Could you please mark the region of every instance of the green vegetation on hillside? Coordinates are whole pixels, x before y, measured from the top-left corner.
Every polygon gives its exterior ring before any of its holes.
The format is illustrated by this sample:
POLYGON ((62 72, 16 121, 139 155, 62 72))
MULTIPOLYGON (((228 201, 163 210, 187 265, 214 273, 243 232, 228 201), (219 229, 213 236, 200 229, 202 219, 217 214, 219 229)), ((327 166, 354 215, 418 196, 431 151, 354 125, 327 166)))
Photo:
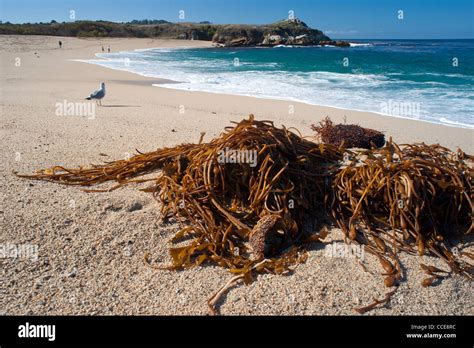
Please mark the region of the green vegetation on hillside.
POLYGON ((48 23, 26 23, 22 24, 0 23, 0 35, 40 35, 74 37, 113 37, 162 38, 211 41, 226 46, 272 46, 280 44, 296 45, 339 44, 334 42, 329 43, 330 39, 320 31, 309 27, 303 22, 297 19, 280 21, 272 24, 264 25, 247 25, 235 24, 231 25, 213 24, 209 22, 191 23, 187 22, 173 23, 163 20, 154 20, 145 19, 122 23, 103 21, 79 21, 59 23, 55 21, 48 23))

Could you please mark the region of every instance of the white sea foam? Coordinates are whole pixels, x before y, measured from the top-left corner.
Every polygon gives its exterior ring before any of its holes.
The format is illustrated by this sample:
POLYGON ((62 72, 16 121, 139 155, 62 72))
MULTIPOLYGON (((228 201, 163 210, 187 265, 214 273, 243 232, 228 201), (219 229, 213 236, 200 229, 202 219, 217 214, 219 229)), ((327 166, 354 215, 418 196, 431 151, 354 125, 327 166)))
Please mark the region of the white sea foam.
POLYGON ((464 128, 469 128, 474 129, 473 125, 471 124, 461 123, 463 122, 458 122, 446 119, 447 118, 440 118, 439 121, 444 124, 452 125, 457 126, 464 128))
POLYGON ((372 44, 368 43, 354 43, 350 42, 350 47, 368 47, 373 46, 372 44))
MULTIPOLYGON (((182 83, 162 84, 158 86, 168 88, 243 95, 305 102, 311 104, 322 105, 382 113, 381 104, 392 99, 399 102, 408 101, 420 104, 420 115, 414 118, 426 121, 473 129, 472 111, 474 107, 474 100, 470 99, 472 93, 469 89, 465 91, 461 89, 452 90, 445 88, 443 83, 429 82, 431 88, 426 88, 423 82, 397 80, 396 74, 383 75, 377 74, 343 73, 322 71, 302 72, 291 72, 279 69, 279 62, 261 62, 239 61, 240 66, 246 69, 222 70, 223 65, 232 65, 232 59, 201 58, 177 59, 166 56, 167 51, 163 49, 148 49, 141 52, 123 52, 111 54, 98 54, 96 59, 81 61, 114 69, 127 71, 150 77, 168 79, 182 83), (455 121, 447 117, 452 115, 465 115, 455 121), (164 55, 158 60, 153 59, 160 53, 164 55)), ((406 117, 403 115, 391 115, 393 116, 406 117)))

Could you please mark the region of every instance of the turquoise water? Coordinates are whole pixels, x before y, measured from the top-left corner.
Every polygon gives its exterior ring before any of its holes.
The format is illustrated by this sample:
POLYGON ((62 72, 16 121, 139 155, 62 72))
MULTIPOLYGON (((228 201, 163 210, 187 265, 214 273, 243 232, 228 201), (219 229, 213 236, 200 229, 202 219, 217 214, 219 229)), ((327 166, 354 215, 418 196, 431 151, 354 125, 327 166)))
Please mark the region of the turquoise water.
POLYGON ((307 103, 370 111, 393 116, 418 119, 461 127, 474 128, 474 40, 359 40, 357 44, 350 48, 322 47, 233 48, 193 49, 155 49, 97 55, 100 59, 88 61, 115 69, 131 71, 145 76, 171 79, 182 83, 165 85, 171 88, 237 94, 307 102, 307 103))

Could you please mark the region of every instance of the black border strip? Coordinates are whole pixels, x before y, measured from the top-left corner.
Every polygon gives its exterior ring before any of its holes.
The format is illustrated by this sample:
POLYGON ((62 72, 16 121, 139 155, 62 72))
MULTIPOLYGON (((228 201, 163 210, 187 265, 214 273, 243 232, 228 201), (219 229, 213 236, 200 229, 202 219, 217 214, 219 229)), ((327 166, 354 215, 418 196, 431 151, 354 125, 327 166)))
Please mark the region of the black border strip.
POLYGON ((295 346, 304 344, 355 345, 373 345, 402 344, 434 346, 441 345, 472 347, 473 339, 474 317, 446 316, 322 316, 300 317, 250 317, 246 316, 214 317, 209 316, 199 317, 169 316, 165 317, 150 316, 0 316, 1 333, 0 342, 2 348, 16 345, 53 346, 73 344, 101 344, 125 344, 134 346, 147 344, 170 345, 220 345, 237 344, 241 347, 251 344, 261 345, 280 344, 287 346, 295 346), (40 325, 55 325, 55 339, 52 343, 46 338, 18 338, 19 326, 26 323, 40 325), (456 334, 456 338, 407 338, 407 334, 432 334, 456 334), (426 328, 422 331, 412 325, 426 328))

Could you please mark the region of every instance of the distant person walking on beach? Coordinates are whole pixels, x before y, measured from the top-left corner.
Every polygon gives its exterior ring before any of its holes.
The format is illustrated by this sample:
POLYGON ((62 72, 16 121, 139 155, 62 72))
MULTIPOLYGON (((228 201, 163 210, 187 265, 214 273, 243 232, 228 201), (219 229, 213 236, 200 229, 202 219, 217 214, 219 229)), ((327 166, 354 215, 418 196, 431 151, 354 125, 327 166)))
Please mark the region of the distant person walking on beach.
POLYGON ((62 43, 63 42, 59 41, 59 48, 62 48, 62 43))
POLYGON ((108 45, 108 53, 110 53, 110 45, 108 45))
POLYGON ((102 52, 104 52, 104 46, 102 46, 102 52))

